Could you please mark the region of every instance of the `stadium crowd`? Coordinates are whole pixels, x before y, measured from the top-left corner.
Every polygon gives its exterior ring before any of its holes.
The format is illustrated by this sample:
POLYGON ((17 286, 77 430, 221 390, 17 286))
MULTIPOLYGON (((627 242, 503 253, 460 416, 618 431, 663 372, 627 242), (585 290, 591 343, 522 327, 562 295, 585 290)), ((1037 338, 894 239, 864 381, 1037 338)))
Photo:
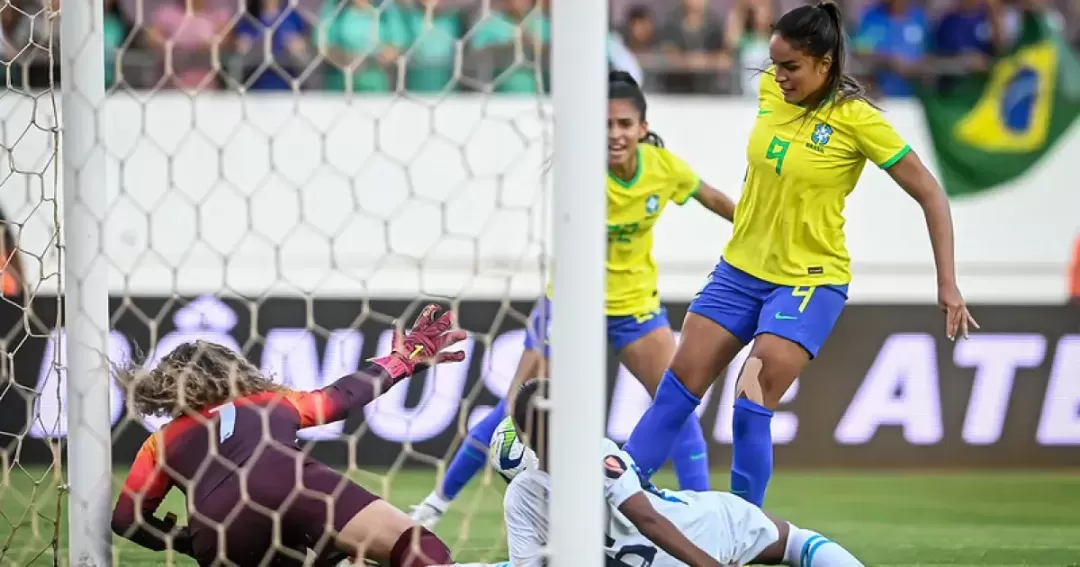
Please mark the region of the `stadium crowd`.
MULTIPOLYGON (((550 40, 549 0, 106 0, 103 24, 107 84, 114 89, 180 88, 195 92, 215 90, 321 90, 359 93, 473 91, 533 94, 544 87, 546 46, 550 40)), ((613 66, 632 71, 653 92, 753 95, 754 74, 767 55, 768 30, 776 15, 797 5, 803 0, 611 0, 610 58, 613 66)), ((1079 4, 1074 0, 842 0, 855 50, 854 72, 868 80, 877 96, 910 97, 912 81, 921 77, 973 72, 985 68, 992 54, 1006 50, 1018 29, 1018 10, 1033 7, 1048 11, 1075 45, 1080 46, 1079 4)), ((0 0, 0 68, 11 88, 25 90, 47 87, 59 71, 59 0, 0 0)))

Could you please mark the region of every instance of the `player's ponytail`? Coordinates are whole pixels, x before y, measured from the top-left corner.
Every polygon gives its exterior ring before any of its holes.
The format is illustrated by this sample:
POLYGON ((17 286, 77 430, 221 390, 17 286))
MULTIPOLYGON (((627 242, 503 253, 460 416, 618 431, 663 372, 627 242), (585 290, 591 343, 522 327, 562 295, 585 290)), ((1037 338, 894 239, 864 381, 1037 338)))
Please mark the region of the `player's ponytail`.
MULTIPOLYGON (((639 85, 630 73, 618 70, 609 71, 609 100, 629 100, 639 112, 641 121, 646 122, 647 104, 644 94, 639 85)), ((644 137, 638 141, 660 147, 664 147, 664 142, 660 136, 654 132, 648 131, 644 137)))
POLYGON ((831 0, 824 0, 815 5, 805 5, 786 12, 776 23, 774 30, 794 47, 816 58, 831 57, 831 62, 825 88, 826 90, 814 106, 807 109, 806 113, 810 113, 831 101, 838 103, 850 100, 867 100, 867 90, 852 77, 844 72, 847 55, 847 40, 843 25, 843 21, 839 6, 831 0))

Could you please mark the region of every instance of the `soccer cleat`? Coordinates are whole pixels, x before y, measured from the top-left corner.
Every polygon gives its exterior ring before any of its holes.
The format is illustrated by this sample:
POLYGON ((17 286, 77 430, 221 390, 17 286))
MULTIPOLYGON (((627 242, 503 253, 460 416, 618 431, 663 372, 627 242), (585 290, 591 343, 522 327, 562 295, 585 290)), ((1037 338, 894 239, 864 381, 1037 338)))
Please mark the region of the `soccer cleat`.
POLYGON ((412 507, 410 516, 415 523, 431 531, 435 530, 434 529, 448 509, 450 502, 444 499, 434 492, 432 492, 419 504, 412 507))

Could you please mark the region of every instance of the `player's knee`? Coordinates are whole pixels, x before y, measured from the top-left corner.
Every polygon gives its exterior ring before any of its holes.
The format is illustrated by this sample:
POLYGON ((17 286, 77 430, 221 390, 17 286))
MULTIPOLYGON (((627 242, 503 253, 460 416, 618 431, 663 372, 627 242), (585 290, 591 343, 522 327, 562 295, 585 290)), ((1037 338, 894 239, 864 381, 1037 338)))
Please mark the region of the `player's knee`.
POLYGON ((740 374, 737 382, 736 391, 738 397, 745 397, 751 401, 759 405, 765 405, 764 385, 762 379, 763 360, 757 357, 751 356, 746 361, 740 374))
POLYGON ((426 567, 440 565, 447 565, 452 563, 451 553, 446 545, 435 534, 424 528, 410 528, 402 533, 393 547, 390 558, 390 567, 426 567))

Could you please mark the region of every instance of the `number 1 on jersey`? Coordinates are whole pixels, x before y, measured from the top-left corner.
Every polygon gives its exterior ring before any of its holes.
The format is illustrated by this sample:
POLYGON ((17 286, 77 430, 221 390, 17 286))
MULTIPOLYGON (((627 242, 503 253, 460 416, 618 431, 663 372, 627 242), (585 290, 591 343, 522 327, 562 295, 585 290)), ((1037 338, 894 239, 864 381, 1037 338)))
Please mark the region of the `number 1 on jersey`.
POLYGON ((771 160, 775 159, 776 163, 775 170, 778 175, 781 173, 783 162, 790 145, 790 142, 783 140, 776 136, 774 136, 771 141, 766 153, 766 159, 771 160))
POLYGON ((219 414, 219 443, 223 443, 233 435, 235 429, 236 415, 236 406, 231 402, 215 408, 211 412, 219 414))

